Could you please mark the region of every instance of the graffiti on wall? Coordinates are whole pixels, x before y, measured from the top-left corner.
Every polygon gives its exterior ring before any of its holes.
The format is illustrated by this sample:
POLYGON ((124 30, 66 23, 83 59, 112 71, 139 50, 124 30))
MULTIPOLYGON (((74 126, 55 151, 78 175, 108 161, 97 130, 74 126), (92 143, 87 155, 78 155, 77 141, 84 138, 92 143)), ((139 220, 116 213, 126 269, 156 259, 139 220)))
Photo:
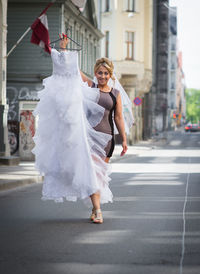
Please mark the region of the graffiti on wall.
POLYGON ((29 155, 32 159, 32 153, 29 151, 28 153, 28 148, 32 149, 33 143, 32 137, 35 131, 34 127, 33 122, 32 112, 28 113, 25 112, 21 115, 24 117, 19 117, 19 100, 30 101, 37 101, 39 100, 37 91, 41 90, 43 86, 40 84, 34 85, 34 91, 33 88, 26 87, 22 86, 18 87, 14 86, 7 86, 7 104, 9 105, 8 116, 8 133, 10 146, 11 154, 13 154, 18 151, 19 147, 19 141, 22 146, 20 150, 20 156, 25 154, 25 150, 27 155, 29 155), (19 126, 22 133, 19 138, 19 126), (21 118, 21 122, 19 121, 21 118))
POLYGON ((19 100, 30 100, 37 101, 39 100, 37 91, 40 90, 41 90, 42 86, 43 85, 39 84, 35 87, 35 90, 31 90, 27 87, 21 87, 18 89, 17 87, 13 86, 8 86, 7 89, 7 103, 9 106, 8 116, 8 120, 19 120, 18 117, 18 111, 19 107, 18 106, 19 100))
POLYGON ((16 121, 9 120, 8 123, 8 137, 10 148, 11 155, 12 155, 18 150, 19 144, 19 123, 20 122, 16 121))
POLYGON ((33 113, 32 115, 32 111, 26 110, 25 111, 21 111, 20 116, 20 155, 21 159, 28 160, 33 160, 34 157, 31 151, 33 149, 34 145, 33 137, 35 133, 35 119, 33 113))

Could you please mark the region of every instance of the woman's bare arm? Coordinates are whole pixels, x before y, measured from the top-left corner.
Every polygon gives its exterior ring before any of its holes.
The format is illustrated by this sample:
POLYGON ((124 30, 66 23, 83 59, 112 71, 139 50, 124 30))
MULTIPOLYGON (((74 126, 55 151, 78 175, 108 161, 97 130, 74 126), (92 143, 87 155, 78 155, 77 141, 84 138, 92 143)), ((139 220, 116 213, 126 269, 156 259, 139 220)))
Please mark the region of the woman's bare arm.
POLYGON ((88 86, 92 87, 93 82, 91 81, 93 80, 91 80, 80 70, 81 77, 83 81, 83 82, 87 82, 88 84, 88 86))
POLYGON ((120 135, 122 139, 122 145, 123 149, 121 153, 121 156, 125 154, 127 151, 127 142, 126 140, 125 127, 122 112, 122 103, 120 94, 118 94, 117 99, 116 107, 114 115, 114 120, 120 135))

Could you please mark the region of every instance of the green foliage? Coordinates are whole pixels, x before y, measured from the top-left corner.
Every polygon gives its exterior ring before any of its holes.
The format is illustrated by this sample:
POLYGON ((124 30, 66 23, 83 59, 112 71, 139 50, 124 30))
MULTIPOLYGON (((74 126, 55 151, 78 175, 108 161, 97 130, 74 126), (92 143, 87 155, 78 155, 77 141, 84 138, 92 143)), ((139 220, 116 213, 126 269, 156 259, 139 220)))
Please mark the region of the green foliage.
POLYGON ((198 123, 200 120, 200 90, 194 89, 186 89, 186 114, 187 120, 192 122, 193 123, 198 123))

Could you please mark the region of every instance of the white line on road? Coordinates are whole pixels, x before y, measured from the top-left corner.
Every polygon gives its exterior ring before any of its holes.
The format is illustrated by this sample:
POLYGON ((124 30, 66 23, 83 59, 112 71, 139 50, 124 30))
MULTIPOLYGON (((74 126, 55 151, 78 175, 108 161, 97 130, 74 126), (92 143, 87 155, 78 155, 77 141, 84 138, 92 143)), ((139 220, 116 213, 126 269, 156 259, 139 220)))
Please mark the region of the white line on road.
POLYGON ((185 198, 183 208, 183 226, 182 243, 182 250, 180 264, 180 274, 184 273, 183 272, 183 264, 185 249, 185 230, 186 224, 185 213, 187 201, 188 195, 188 189, 190 174, 190 163, 191 161, 189 157, 189 162, 188 169, 187 178, 185 194, 185 198))
MULTIPOLYGON (((180 174, 187 173, 188 165, 188 163, 179 164, 173 163, 167 163, 163 164, 157 163, 158 164, 143 163, 145 164, 139 163, 113 163, 112 166, 112 172, 119 173, 140 173, 144 174, 145 173, 178 173, 180 174)), ((190 173, 200 173, 200 164, 199 164, 193 163, 195 164, 190 164, 190 173)))

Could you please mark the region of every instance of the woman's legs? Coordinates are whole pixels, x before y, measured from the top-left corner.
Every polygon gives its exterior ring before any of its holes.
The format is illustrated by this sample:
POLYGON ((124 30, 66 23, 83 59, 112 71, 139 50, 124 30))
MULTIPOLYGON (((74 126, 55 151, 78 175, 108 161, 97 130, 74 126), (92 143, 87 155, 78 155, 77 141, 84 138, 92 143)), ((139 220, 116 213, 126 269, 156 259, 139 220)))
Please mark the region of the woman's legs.
POLYGON ((93 206, 92 213, 90 217, 90 220, 94 222, 92 223, 103 223, 103 219, 102 214, 100 207, 100 195, 99 193, 95 193, 91 195, 91 199, 93 206))
MULTIPOLYGON (((90 196, 93 206, 94 211, 95 210, 100 209, 100 194, 99 193, 95 193, 90 196)), ((106 157, 105 162, 107 162, 108 163, 110 159, 109 157, 106 157)))
POLYGON ((95 210, 100 209, 100 194, 99 193, 95 193, 90 196, 93 206, 94 211, 95 210))
MULTIPOLYGON (((90 196, 93 206, 92 214, 93 213, 94 213, 98 210, 99 212, 100 208, 100 195, 97 191, 97 193, 95 193, 90 196)), ((105 162, 108 163, 110 159, 109 157, 106 157, 105 162)))

